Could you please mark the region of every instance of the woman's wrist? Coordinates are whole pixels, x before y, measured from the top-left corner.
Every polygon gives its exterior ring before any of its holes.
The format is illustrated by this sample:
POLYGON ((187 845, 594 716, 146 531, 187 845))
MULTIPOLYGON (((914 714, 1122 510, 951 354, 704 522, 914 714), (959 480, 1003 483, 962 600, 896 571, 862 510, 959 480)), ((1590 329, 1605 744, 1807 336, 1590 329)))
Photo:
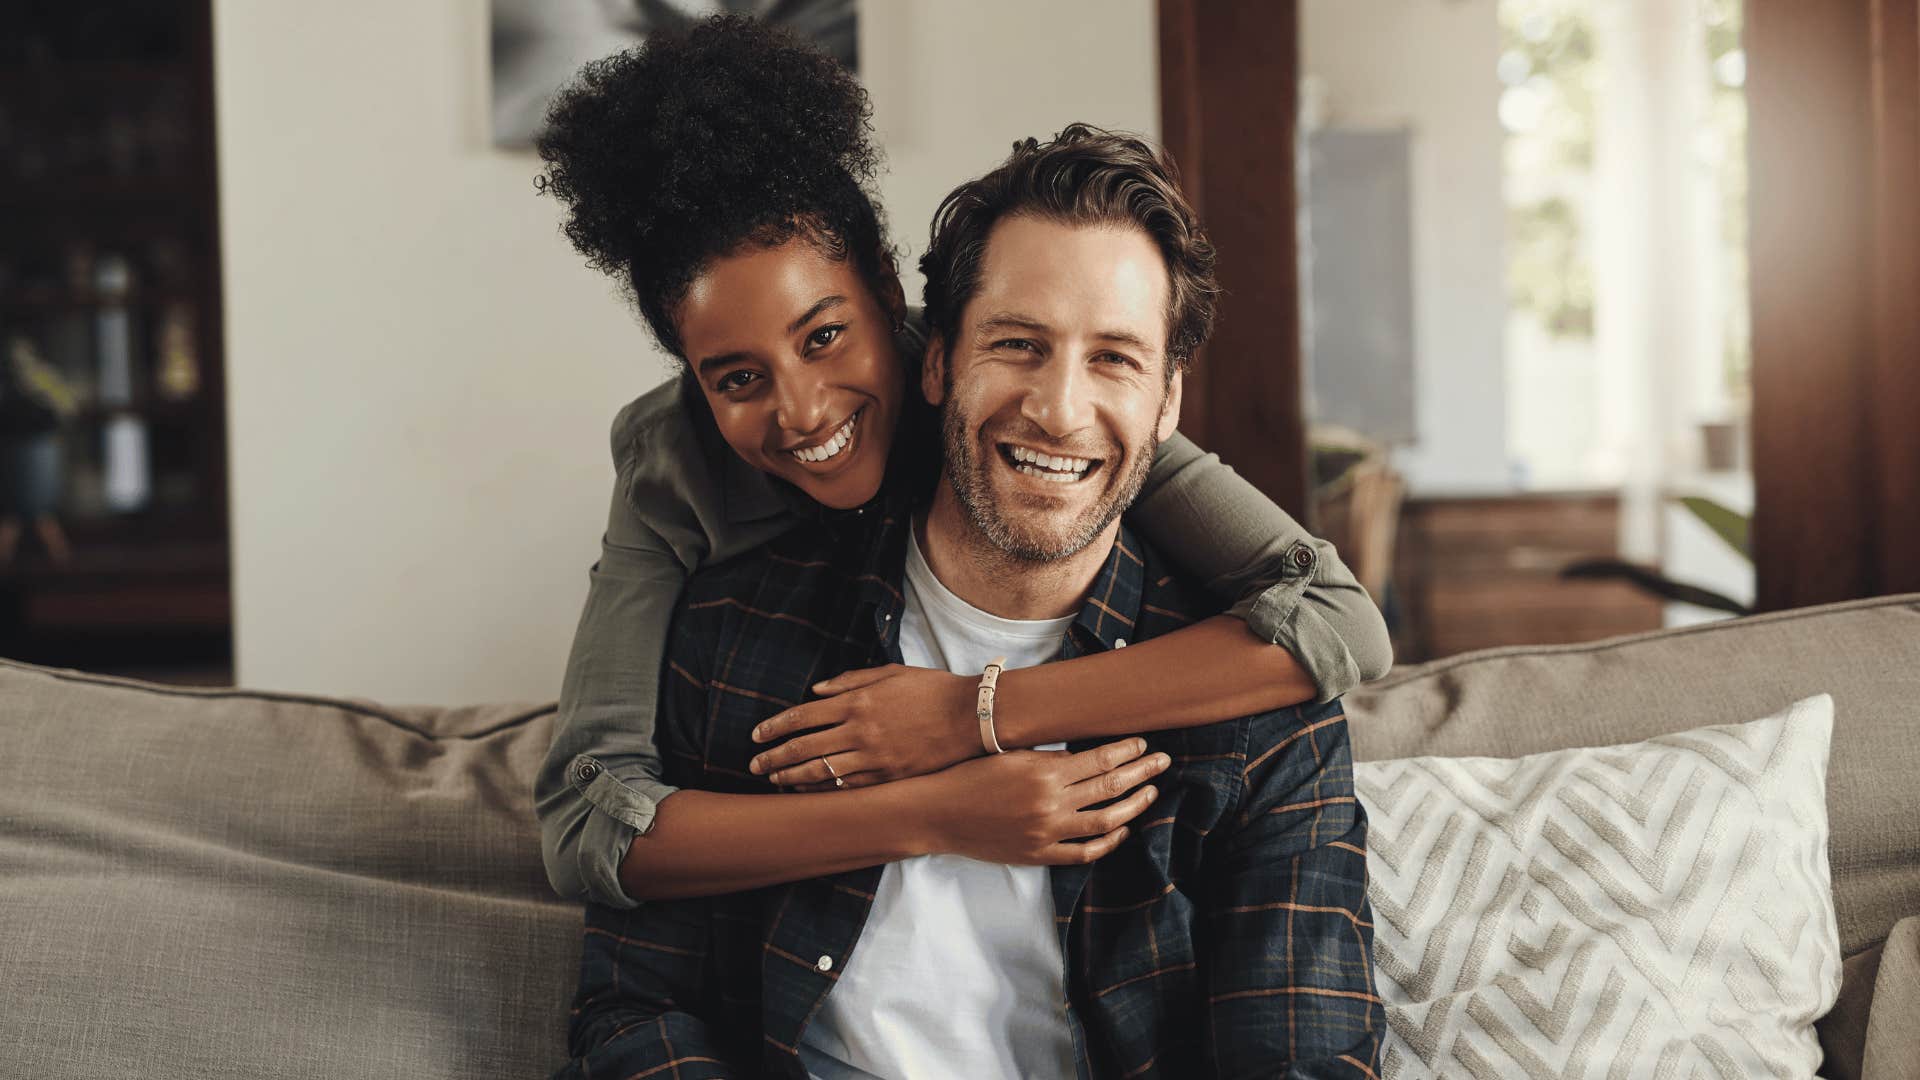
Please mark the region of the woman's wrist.
POLYGON ((893 861, 925 855, 952 853, 950 827, 953 798, 939 772, 881 784, 860 793, 876 799, 881 814, 876 824, 886 838, 885 845, 897 852, 893 861))

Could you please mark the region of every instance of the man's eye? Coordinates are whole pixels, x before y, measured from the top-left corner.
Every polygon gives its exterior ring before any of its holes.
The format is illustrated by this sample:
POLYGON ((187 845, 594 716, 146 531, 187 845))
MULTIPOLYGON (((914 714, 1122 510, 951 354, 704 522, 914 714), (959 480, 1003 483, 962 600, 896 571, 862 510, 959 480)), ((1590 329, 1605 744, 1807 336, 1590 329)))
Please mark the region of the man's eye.
POLYGON ((720 379, 716 385, 716 389, 720 392, 725 393, 736 391, 743 388, 759 377, 756 373, 745 370, 738 370, 727 374, 720 379))
POLYGON ((1005 339, 995 342, 993 349, 1007 349, 1017 351, 1036 351, 1037 347, 1030 339, 1005 339))
POLYGON ((814 348, 821 348, 831 344, 842 334, 845 329, 844 325, 837 324, 821 327, 810 334, 807 340, 809 345, 814 348))
POLYGON ((1103 363, 1124 366, 1131 366, 1132 362, 1130 358, 1120 354, 1108 352, 1100 354, 1096 359, 1103 363))

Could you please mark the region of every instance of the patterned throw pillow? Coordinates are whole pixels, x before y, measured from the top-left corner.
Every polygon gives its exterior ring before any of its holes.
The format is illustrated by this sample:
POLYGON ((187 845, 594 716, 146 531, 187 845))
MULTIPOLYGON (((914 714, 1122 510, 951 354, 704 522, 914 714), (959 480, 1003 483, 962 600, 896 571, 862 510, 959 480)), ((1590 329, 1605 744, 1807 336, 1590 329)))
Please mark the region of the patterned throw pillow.
POLYGON ((1752 723, 1699 729, 1626 746, 1561 751, 1514 759, 1416 757, 1356 765, 1356 786, 1369 816, 1370 897, 1375 919, 1376 977, 1392 1029, 1384 1045, 1382 1077, 1564 1078, 1811 1077, 1821 1058, 1812 1024, 1835 1003, 1842 963, 1828 871, 1825 777, 1832 726, 1832 699, 1824 694, 1752 723))

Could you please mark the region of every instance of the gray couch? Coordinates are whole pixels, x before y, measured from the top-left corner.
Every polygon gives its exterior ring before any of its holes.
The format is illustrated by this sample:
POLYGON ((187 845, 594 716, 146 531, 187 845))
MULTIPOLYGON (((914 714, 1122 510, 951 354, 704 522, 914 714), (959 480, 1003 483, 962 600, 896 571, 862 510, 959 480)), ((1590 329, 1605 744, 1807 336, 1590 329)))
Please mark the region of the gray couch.
MULTIPOLYGON (((552 897, 544 880, 529 803, 530 783, 549 738, 552 707, 403 708, 262 692, 168 688, 0 662, 0 1077, 526 1077, 558 1065, 578 950, 579 910, 552 897)), ((1920 595, 1783 613, 1590 645, 1486 651, 1401 670, 1348 698, 1356 748, 1363 759, 1420 754, 1518 754, 1572 745, 1626 742, 1701 725, 1756 719, 1817 691, 1833 694, 1837 715, 1830 774, 1831 858, 1846 965, 1841 1005, 1822 1024, 1829 1076, 1888 1080, 1920 1073, 1920 771, 1920 595)))

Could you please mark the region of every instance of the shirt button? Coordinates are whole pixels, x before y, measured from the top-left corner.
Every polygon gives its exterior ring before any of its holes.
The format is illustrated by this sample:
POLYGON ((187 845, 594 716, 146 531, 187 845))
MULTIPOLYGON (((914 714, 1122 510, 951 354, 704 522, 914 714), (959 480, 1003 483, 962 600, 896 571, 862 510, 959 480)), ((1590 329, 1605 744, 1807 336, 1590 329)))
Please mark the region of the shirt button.
POLYGON ((1315 557, 1312 549, 1302 546, 1293 553, 1292 560, 1295 566, 1303 569, 1312 566, 1315 557))
POLYGON ((583 783, 590 782, 598 776, 601 770, 599 765, 591 761, 583 761, 576 767, 576 778, 583 783))
POLYGON ((1114 648, 1118 649, 1126 647, 1127 643, 1126 639, 1122 638, 1115 638, 1114 648))
POLYGON ((822 955, 816 962, 816 970, 823 972, 827 972, 831 971, 833 965, 833 961, 830 955, 822 955))
POLYGON ((890 622, 892 617, 891 613, 884 613, 883 616, 883 621, 890 622))

